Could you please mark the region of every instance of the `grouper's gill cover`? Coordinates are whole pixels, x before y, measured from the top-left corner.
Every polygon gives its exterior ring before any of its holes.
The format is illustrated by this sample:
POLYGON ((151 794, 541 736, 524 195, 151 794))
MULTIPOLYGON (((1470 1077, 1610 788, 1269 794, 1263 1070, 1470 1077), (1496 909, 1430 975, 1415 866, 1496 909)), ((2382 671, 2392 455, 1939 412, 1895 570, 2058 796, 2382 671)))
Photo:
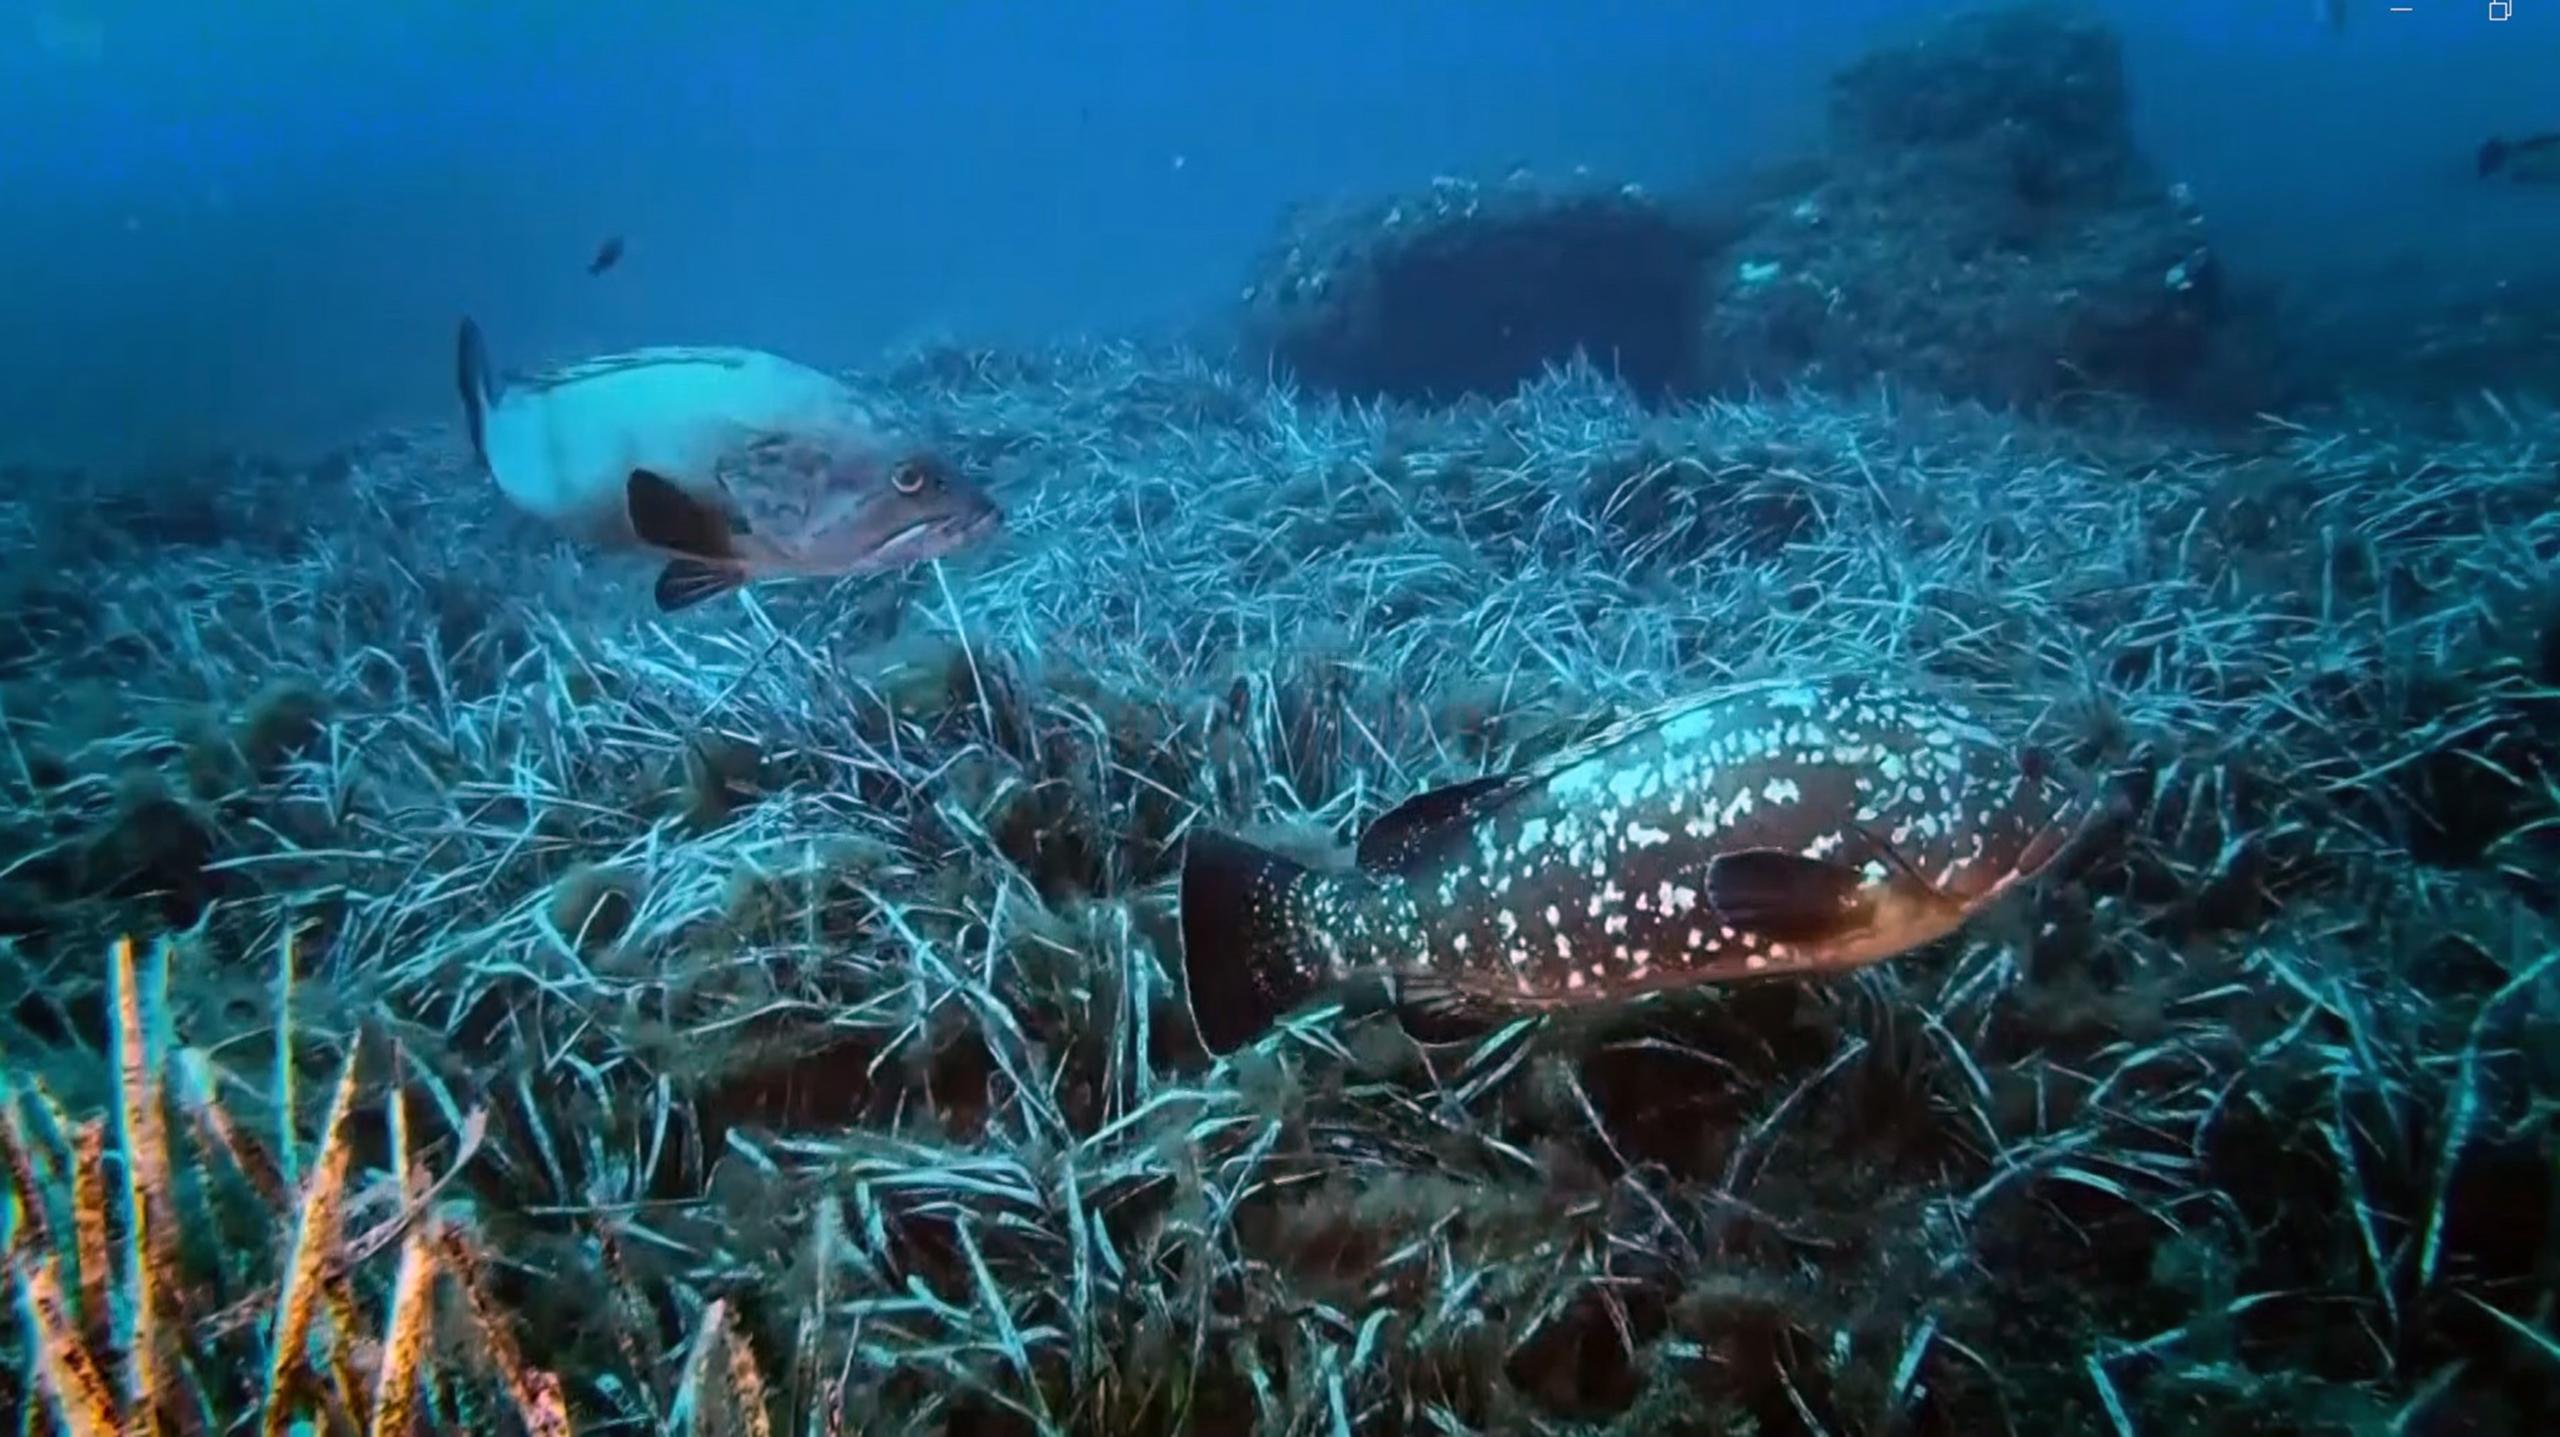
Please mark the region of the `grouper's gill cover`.
POLYGON ((1958 704, 1918 690, 1850 677, 1757 685, 1681 702, 1629 721, 1532 768, 1423 793, 1382 817, 1361 839, 1359 873, 1321 874, 1223 835, 1196 835, 1186 849, 1182 899, 1186 973, 1204 1042, 1222 1051, 1262 1033, 1282 1013, 1348 978, 1383 976, 1401 993, 1409 1023, 1587 1003, 1708 982, 1854 968, 1945 935, 2000 892, 2049 863, 2088 814, 2092 791, 1958 704))

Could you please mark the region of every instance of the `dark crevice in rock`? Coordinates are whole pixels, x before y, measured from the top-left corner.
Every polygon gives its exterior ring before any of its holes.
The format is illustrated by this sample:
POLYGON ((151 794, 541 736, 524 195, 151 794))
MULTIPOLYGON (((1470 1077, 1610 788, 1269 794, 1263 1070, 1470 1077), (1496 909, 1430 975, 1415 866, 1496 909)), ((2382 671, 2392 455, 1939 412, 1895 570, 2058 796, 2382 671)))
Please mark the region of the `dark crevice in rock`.
POLYGON ((1423 193, 1302 224, 1270 257, 1247 297, 1250 328, 1262 346, 1312 390, 1355 398, 1446 404, 1471 396, 1506 398, 1523 382, 1579 353, 1651 401, 1694 385, 1703 278, 1700 236, 1669 209, 1632 189, 1551 188, 1520 178, 1494 187, 1444 179, 1423 193))

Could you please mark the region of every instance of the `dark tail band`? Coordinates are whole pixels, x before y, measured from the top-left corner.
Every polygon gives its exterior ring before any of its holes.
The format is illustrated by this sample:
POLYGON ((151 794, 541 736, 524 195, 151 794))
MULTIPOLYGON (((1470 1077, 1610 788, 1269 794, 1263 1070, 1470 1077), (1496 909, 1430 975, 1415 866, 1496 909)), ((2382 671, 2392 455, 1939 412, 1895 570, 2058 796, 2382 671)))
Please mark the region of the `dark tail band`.
POLYGON ((2502 139, 2493 138, 2486 141, 2480 146, 2477 156, 2478 174, 2483 177, 2493 175, 2505 165, 2511 149, 2510 145, 2502 139))
POLYGON ((1294 860, 1226 835, 1203 830, 1192 833, 1186 842, 1181 880, 1180 915, 1188 1003, 1204 1046, 1221 1055, 1251 1043, 1273 1026, 1279 1017, 1312 997, 1323 975, 1304 955, 1300 937, 1300 886, 1311 872, 1294 860))
POLYGON ((499 392, 498 377, 490 362, 484 338, 475 321, 467 317, 461 321, 457 344, 457 382, 463 406, 466 426, 475 458, 486 468, 487 462, 485 431, 487 409, 495 403, 499 392))

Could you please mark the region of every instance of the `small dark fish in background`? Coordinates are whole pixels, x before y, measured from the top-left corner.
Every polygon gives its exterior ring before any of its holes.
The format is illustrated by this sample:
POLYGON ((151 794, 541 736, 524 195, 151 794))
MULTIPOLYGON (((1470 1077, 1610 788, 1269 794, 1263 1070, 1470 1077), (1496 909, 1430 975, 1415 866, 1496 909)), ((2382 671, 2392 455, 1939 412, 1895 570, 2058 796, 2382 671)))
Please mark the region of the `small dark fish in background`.
POLYGON ((599 247, 587 268, 589 276, 598 276, 615 266, 624 254, 625 246, 624 239, 618 234, 605 240, 599 247))
POLYGON ((2316 8, 2318 16, 2332 33, 2342 33, 2346 25, 2348 8, 2347 0, 2316 0, 2316 8))
POLYGON ((2484 178, 2502 175, 2518 183, 2560 184, 2560 130, 2536 134, 2512 141, 2501 138, 2491 138, 2482 144, 2477 155, 2477 173, 2484 178))
POLYGON ((1960 705, 1913 688, 1850 676, 1726 689, 1642 714, 1536 765, 1428 791, 1385 813, 1359 839, 1356 872, 1323 872, 1222 833, 1198 831, 1187 840, 1180 883, 1180 924, 1189 1001, 1203 1044, 1221 1054, 1255 1041, 1287 1013, 1322 995, 1382 987, 1406 1030, 1420 1042, 1454 1041, 1504 1018, 1740 979, 1839 972, 1878 962, 1948 935, 1994 900, 2101 830, 2103 790, 1999 732, 1960 705))

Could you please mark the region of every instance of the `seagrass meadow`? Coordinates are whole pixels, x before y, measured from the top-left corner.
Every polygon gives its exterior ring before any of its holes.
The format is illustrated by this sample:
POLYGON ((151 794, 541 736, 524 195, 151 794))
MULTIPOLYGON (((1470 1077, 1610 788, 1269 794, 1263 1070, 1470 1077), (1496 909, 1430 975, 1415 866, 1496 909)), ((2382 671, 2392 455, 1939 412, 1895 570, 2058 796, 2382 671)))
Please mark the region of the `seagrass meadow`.
POLYGON ((2426 432, 2355 406, 2195 435, 2095 409, 2064 427, 1882 391, 1644 407, 1589 367, 1434 412, 1320 402, 1175 351, 1099 346, 1031 352, 919 351, 857 380, 886 406, 933 419, 1012 511, 1000 543, 888 582, 773 585, 672 617, 654 611, 646 565, 582 554, 510 515, 450 430, 381 436, 309 471, 245 463, 92 493, 20 483, 1 498, 0 737, 0 1146, 16 1321, 0 1339, 0 1405, 22 1432, 1400 1433, 2481 1434, 2549 1431, 2560 1414, 2560 467, 2560 414, 2492 399, 2426 432), (1310 1012, 1228 1061, 1198 1048, 1181 993, 1171 880, 1186 832, 1215 825, 1330 863, 1362 822, 1417 789, 1536 757, 1658 699, 1739 679, 1853 668, 1947 684, 2142 796, 2114 844, 1949 940, 1850 977, 1680 994, 1421 1050, 1384 1019, 1310 1012))

